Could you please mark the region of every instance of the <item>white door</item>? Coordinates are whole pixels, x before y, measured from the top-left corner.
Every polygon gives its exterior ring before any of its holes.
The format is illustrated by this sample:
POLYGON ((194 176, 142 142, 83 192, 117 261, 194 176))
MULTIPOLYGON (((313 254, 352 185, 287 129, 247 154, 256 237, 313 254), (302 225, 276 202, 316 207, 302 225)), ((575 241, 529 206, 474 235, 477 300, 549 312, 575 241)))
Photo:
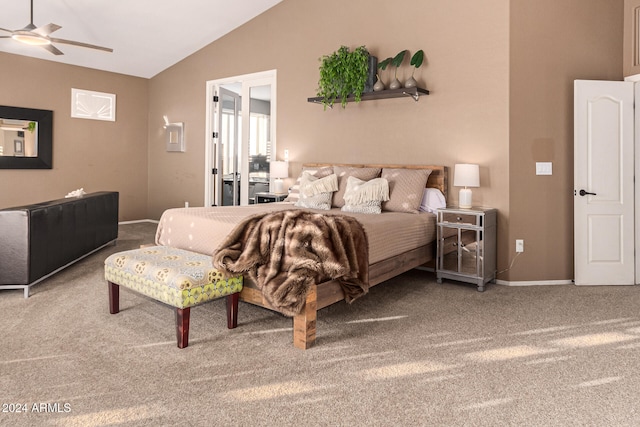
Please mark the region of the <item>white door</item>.
POLYGON ((240 161, 241 151, 240 137, 239 133, 241 129, 240 123, 241 99, 240 95, 221 86, 218 90, 218 116, 218 122, 216 140, 216 159, 217 181, 215 186, 218 190, 216 204, 220 206, 227 206, 240 205, 241 196, 240 179, 242 170, 240 161))
POLYGON ((635 283, 634 182, 634 86, 632 82, 588 81, 576 80, 574 84, 574 274, 576 285, 630 285, 635 283))

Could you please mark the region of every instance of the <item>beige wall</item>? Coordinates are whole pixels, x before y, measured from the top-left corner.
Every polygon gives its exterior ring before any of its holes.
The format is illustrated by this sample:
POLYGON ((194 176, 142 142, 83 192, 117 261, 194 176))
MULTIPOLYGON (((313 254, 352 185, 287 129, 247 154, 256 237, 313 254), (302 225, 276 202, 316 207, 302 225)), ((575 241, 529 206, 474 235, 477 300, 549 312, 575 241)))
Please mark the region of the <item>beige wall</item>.
MULTIPOLYGON (((507 268, 513 256, 513 239, 524 238, 525 252, 511 270, 501 274, 499 279, 513 281, 573 279, 572 189, 573 151, 572 81, 577 78, 620 79, 622 75, 622 40, 623 0, 559 1, 486 0, 477 2, 401 1, 372 6, 367 1, 338 2, 286 1, 151 80, 150 122, 150 214, 157 218, 166 207, 202 203, 204 174, 204 94, 205 81, 274 68, 278 70, 278 156, 286 148, 290 150, 294 171, 305 161, 346 162, 439 163, 452 167, 457 162, 478 162, 482 167, 482 188, 474 191, 476 203, 499 208, 499 270, 507 268), (404 49, 425 49, 428 63, 417 73, 419 82, 433 93, 416 103, 407 99, 373 101, 324 112, 320 106, 306 103, 306 98, 316 93, 318 58, 343 44, 353 47, 363 44, 381 59, 404 49), (191 129, 188 154, 164 153, 161 136, 157 131, 163 112, 170 108, 184 109, 180 119, 191 129), (552 161, 555 173, 550 177, 535 177, 535 161, 552 161), (332 22, 330 31, 322 31, 308 19, 318 23, 332 22)), ((457 201, 457 188, 450 188, 450 201, 457 201)))
POLYGON ((0 170, 0 208, 4 208, 61 198, 71 191, 82 188, 87 192, 108 190, 120 192, 120 220, 147 218, 147 148, 148 80, 4 53, 0 53, 0 104, 19 107, 54 110, 53 133, 53 170, 0 170), (116 94, 116 122, 74 119, 70 117, 71 88, 76 88, 116 94))
POLYGON ((623 1, 601 0, 541 0, 531 1, 511 0, 510 93, 510 174, 509 255, 513 256, 515 249, 515 239, 525 239, 525 252, 519 258, 508 276, 509 280, 534 281, 573 280, 573 80, 580 79, 620 80, 622 76, 622 39, 623 1), (553 176, 535 176, 535 162, 553 162, 553 176))
MULTIPOLYGON (((512 259, 514 238, 525 239, 525 251, 511 270, 498 277, 509 281, 568 280, 573 278, 572 214, 573 148, 572 80, 576 79, 620 79, 622 75, 622 25, 625 0, 487 0, 458 2, 400 0, 393 2, 287 0, 148 81, 135 78, 0 53, 0 104, 54 109, 54 171, 1 171, 0 207, 58 197, 81 186, 90 191, 109 189, 121 191, 121 219, 158 218, 167 207, 204 204, 206 81, 276 68, 278 73, 277 156, 289 149, 294 174, 303 162, 442 164, 452 167, 456 162, 475 162, 481 165, 481 188, 474 190, 474 202, 499 209, 499 270, 506 269, 512 259), (353 47, 364 44, 379 59, 394 55, 402 49, 425 50, 427 63, 415 74, 420 84, 432 92, 417 103, 408 98, 370 101, 328 111, 305 100, 316 93, 319 58, 344 44, 353 47), (108 123, 69 118, 70 87, 116 93, 118 97, 118 122, 108 123), (173 122, 185 122, 186 153, 166 153, 162 127, 164 114, 173 122), (553 161, 554 173, 551 177, 535 177, 535 161, 553 161)), ((450 187, 450 201, 457 202, 457 188, 450 187)))
POLYGON ((638 35, 640 35, 640 0, 624 0, 624 41, 623 45, 624 49, 623 60, 623 64, 624 76, 640 74, 640 47, 638 41, 638 35))
MULTIPOLYGON (((367 0, 340 1, 286 0, 259 17, 152 79, 150 87, 150 203, 150 215, 157 219, 168 206, 202 205, 204 198, 205 81, 277 68, 277 154, 280 159, 285 148, 289 150, 294 173, 302 162, 442 164, 452 167, 456 162, 476 162, 482 165, 482 188, 474 191, 475 202, 497 207, 501 211, 502 235, 508 212, 508 96, 509 8, 506 0, 487 0, 472 2, 453 2, 404 0, 373 4, 367 0), (426 64, 415 73, 419 83, 432 92, 415 103, 409 98, 370 101, 326 111, 319 105, 307 103, 306 99, 316 94, 320 57, 337 49, 343 44, 352 48, 365 44, 370 52, 382 59, 405 49, 426 51, 426 64), (168 114, 171 121, 184 121, 187 131, 187 153, 166 153, 161 128, 163 114, 168 114)), ((452 201, 457 200, 457 188, 451 191, 452 201)), ((408 74, 410 69, 406 65, 398 75, 408 74)))

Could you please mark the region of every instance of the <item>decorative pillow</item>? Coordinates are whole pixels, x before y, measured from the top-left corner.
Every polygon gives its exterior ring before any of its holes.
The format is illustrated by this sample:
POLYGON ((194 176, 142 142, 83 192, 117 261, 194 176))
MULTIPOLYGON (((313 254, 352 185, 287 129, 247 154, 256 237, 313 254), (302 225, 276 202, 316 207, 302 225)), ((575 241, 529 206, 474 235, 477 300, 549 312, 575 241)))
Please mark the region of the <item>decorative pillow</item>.
POLYGON ((439 189, 435 188, 425 188, 419 210, 425 212, 436 213, 437 209, 446 207, 446 202, 445 198, 443 194, 439 189))
POLYGON ((382 204, 382 209, 386 211, 417 213, 422 199, 423 194, 428 178, 432 171, 429 169, 397 169, 383 168, 381 177, 388 180, 389 184, 390 196, 389 201, 382 204))
POLYGON ((339 187, 337 192, 333 194, 332 207, 341 207, 345 205, 344 196, 347 185, 348 177, 352 176, 364 181, 368 181, 380 176, 381 168, 362 168, 354 167, 334 166, 333 169, 338 178, 338 183, 339 187))
POLYGON ((312 209, 331 210, 331 201, 333 193, 338 187, 337 178, 335 174, 330 175, 322 178, 318 178, 309 172, 304 170, 301 180, 300 187, 300 195, 298 200, 294 206, 312 209))
POLYGON ((295 184, 292 187, 287 198, 283 201, 290 202, 297 202, 299 198, 300 192, 300 185, 302 176, 305 171, 309 172, 316 177, 321 178, 329 175, 333 173, 333 167, 329 166, 327 167, 303 167, 300 175, 297 179, 295 184))
POLYGON ((373 214, 381 214, 381 202, 389 200, 389 188, 388 181, 383 178, 377 178, 367 181, 361 180, 352 176, 348 176, 344 198, 345 203, 341 210, 347 212, 351 212, 373 214))

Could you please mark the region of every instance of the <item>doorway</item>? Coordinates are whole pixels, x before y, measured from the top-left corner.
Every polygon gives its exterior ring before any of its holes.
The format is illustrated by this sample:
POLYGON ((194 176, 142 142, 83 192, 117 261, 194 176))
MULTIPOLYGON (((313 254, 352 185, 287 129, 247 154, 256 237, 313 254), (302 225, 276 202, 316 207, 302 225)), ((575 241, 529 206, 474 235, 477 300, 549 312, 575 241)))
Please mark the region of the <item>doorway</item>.
POLYGON ((205 206, 245 205, 255 203, 255 193, 270 191, 272 180, 269 175, 269 164, 276 152, 276 70, 231 77, 207 82, 207 112, 205 156, 205 206))

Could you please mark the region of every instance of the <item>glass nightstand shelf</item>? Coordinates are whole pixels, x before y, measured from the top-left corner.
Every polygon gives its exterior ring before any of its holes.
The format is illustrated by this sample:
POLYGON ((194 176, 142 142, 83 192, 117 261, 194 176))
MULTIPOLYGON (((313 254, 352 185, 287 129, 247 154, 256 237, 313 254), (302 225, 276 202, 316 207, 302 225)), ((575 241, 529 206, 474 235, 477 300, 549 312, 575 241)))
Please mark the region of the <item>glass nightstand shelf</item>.
POLYGON ((497 210, 490 208, 476 207, 465 209, 454 207, 437 209, 437 244, 436 275, 438 283, 442 283, 443 278, 451 279, 476 284, 478 291, 483 291, 486 283, 490 281, 495 281, 496 275, 496 224, 497 210))

